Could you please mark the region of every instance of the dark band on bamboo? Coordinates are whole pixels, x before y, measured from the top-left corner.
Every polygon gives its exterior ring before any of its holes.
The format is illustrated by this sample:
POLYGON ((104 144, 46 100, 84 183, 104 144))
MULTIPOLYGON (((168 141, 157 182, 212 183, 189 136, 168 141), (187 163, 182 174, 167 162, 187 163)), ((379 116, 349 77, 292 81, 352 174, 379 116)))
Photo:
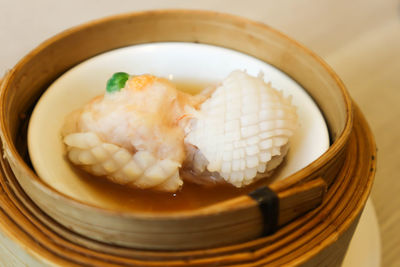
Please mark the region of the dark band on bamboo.
POLYGON ((276 231, 277 227, 279 211, 279 199, 276 193, 268 187, 264 186, 250 193, 248 195, 256 201, 257 201, 262 214, 264 227, 263 231, 263 235, 268 235, 273 233, 276 231))

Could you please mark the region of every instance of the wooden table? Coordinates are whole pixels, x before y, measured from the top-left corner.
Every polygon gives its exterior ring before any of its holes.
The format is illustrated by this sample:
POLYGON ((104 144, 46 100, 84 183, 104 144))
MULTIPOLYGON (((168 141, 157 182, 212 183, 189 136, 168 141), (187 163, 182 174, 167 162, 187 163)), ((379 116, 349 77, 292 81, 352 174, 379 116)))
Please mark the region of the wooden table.
POLYGON ((400 163, 400 127, 398 121, 400 114, 400 2, 396 0, 353 0, 319 1, 315 0, 279 1, 235 1, 224 0, 220 1, 204 0, 200 2, 176 0, 164 1, 135 1, 79 0, 60 1, 42 0, 33 1, 25 0, 12 1, 0 0, 0 74, 15 64, 20 58, 45 39, 67 28, 89 20, 117 13, 158 8, 185 8, 208 9, 240 15, 266 23, 285 33, 303 43, 325 59, 342 78, 351 94, 367 118, 375 135, 379 150, 378 155, 378 170, 372 196, 379 220, 383 245, 382 266, 400 266, 400 183, 399 179, 400 163))

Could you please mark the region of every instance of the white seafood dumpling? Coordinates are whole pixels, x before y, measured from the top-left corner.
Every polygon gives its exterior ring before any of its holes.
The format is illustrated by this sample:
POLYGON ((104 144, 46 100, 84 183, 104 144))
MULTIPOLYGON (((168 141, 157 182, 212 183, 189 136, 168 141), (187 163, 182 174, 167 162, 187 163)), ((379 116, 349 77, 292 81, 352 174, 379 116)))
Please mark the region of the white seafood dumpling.
POLYGON ((237 187, 243 187, 257 180, 263 173, 267 175, 281 163, 288 150, 289 139, 297 127, 297 119, 296 108, 291 103, 291 99, 284 97, 282 93, 272 88, 270 84, 266 84, 261 77, 253 77, 242 71, 234 71, 216 89, 209 99, 205 101, 191 123, 192 128, 185 138, 185 142, 198 149, 197 153, 203 154, 191 166, 196 166, 199 174, 202 170, 221 177, 227 182, 237 187))

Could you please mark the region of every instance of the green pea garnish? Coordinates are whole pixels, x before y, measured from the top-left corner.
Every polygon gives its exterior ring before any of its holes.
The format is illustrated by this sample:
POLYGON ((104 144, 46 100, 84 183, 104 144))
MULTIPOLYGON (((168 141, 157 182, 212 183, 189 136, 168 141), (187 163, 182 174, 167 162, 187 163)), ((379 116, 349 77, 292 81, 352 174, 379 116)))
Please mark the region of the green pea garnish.
POLYGON ((128 73, 122 72, 116 72, 118 73, 114 73, 107 83, 106 90, 107 93, 112 93, 120 91, 125 85, 130 76, 128 73))

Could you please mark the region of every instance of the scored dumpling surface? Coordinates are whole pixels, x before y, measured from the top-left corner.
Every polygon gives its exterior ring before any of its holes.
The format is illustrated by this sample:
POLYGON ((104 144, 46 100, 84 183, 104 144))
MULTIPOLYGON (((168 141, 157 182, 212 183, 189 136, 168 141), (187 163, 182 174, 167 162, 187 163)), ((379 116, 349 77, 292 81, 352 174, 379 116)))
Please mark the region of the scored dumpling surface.
POLYGON ((257 174, 269 171, 276 166, 268 166, 268 162, 274 157, 287 152, 283 149, 287 146, 288 140, 297 126, 297 117, 295 108, 291 103, 291 99, 283 96, 281 92, 274 89, 261 78, 253 77, 242 71, 233 71, 222 83, 208 100, 203 103, 199 112, 194 120, 192 129, 187 135, 185 141, 197 147, 208 161, 207 170, 211 172, 217 172, 228 182, 238 187, 244 186, 253 182, 257 174))
POLYGON ((120 146, 102 141, 95 132, 86 132, 84 133, 76 133, 70 134, 65 137, 64 141, 68 147, 68 158, 75 164, 80 166, 90 173, 100 176, 106 176, 111 180, 119 184, 145 189, 150 188, 163 191, 176 191, 183 183, 179 176, 179 171, 180 163, 174 161, 169 159, 158 159, 151 153, 147 151, 140 151, 133 153, 126 149, 120 146))

